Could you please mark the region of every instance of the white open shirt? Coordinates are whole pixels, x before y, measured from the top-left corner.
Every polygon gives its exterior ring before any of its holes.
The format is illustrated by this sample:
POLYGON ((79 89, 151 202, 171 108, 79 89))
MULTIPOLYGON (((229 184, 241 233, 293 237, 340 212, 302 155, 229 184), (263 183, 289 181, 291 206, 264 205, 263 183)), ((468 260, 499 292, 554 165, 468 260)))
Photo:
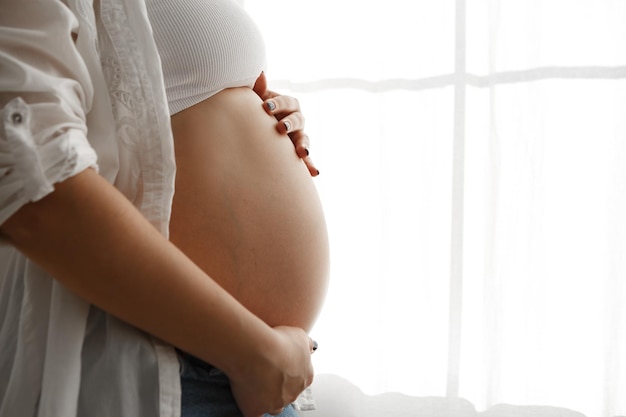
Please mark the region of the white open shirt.
MULTIPOLYGON (((89 167, 95 168, 126 195, 153 225, 167 235, 175 170, 171 132, 159 61, 144 7, 141 0, 25 0, 1 0, 0 12, 0 224, 28 201, 37 201, 53 190, 53 185, 89 167)), ((180 413, 179 365, 173 348, 95 308, 72 294, 4 241, 0 249, 0 417, 105 417, 177 417, 180 413)))

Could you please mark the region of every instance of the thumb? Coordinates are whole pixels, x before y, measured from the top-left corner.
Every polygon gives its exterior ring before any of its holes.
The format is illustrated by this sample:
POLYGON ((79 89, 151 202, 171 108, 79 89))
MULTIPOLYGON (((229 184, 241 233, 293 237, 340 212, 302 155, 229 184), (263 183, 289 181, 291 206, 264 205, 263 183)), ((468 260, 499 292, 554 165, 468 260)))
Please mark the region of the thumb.
POLYGON ((260 75, 257 79, 254 85, 253 90, 262 100, 264 100, 268 98, 267 81, 266 77, 263 71, 260 75))

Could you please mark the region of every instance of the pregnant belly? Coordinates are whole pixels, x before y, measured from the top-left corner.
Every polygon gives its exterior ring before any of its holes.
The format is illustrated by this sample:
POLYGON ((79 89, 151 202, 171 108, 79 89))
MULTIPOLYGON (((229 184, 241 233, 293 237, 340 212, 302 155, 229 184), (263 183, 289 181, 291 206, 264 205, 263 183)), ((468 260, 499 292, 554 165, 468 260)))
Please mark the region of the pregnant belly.
POLYGON ((296 156, 294 148, 288 137, 279 134, 275 127, 276 120, 262 109, 261 101, 252 90, 244 88, 226 90, 172 117, 177 166, 176 189, 174 198, 170 231, 171 240, 215 280, 250 310, 270 325, 293 325, 310 331, 323 303, 328 279, 328 242, 325 222, 319 198, 312 179, 302 161, 296 156))

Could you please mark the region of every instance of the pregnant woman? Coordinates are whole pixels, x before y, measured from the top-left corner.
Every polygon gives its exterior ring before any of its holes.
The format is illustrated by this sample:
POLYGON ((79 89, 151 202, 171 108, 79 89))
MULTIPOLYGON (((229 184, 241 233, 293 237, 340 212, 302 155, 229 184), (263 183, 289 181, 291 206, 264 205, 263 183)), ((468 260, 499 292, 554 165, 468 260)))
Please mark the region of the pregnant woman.
MULTIPOLYGON (((26 416, 53 417, 178 417, 182 414, 258 417, 265 412, 280 413, 312 380, 310 328, 322 303, 327 273, 327 245, 322 212, 309 173, 273 117, 267 114, 251 88, 261 74, 263 53, 256 29, 239 9, 224 1, 207 1, 207 5, 171 1, 176 6, 154 24, 166 65, 186 61, 167 75, 173 119, 168 112, 161 66, 144 0, 3 0, 0 4, 0 256, 0 417, 26 416), (175 160, 171 125, 175 132, 179 173, 172 217, 175 160), (170 216, 173 242, 192 256, 197 265, 168 239, 170 216), (166 57, 180 47, 182 56, 166 57)), ((288 116, 293 134, 301 129, 298 112, 288 116)), ((282 96, 274 98, 278 112, 291 113, 282 96)), ((256 90, 264 91, 262 76, 256 90)))
MULTIPOLYGON (((284 135, 294 127, 295 121, 282 123, 280 132, 276 127, 276 118, 266 112, 262 101, 253 89, 255 83, 264 84, 265 48, 258 29, 247 14, 232 0, 147 0, 147 7, 161 59, 173 130, 177 172, 170 230, 172 242, 248 309, 272 327, 286 325, 310 330, 316 320, 326 292, 329 265, 327 234, 322 208, 309 171, 284 135)), ((220 372, 181 351, 181 360, 190 375, 182 374, 183 415, 211 415, 206 410, 224 406, 220 402, 234 405, 226 382, 214 376, 220 372), (203 372, 207 375, 203 381, 198 375, 203 372)), ((235 415, 220 408, 216 416, 235 415)))
MULTIPOLYGON (((257 30, 241 10, 228 1, 148 3, 155 22, 153 32, 143 0, 2 0, 0 10, 0 417, 26 416, 53 417, 131 417, 144 416, 177 417, 183 415, 260 417, 264 412, 280 413, 313 379, 310 355, 314 345, 307 335, 322 303, 326 286, 328 262, 326 233, 321 208, 306 165, 296 156, 283 124, 265 112, 260 98, 250 87, 264 95, 263 50, 257 30), (173 118, 168 112, 161 66, 153 34, 159 39, 173 118), (175 155, 172 128, 176 136, 175 155)), ((302 134, 299 113, 281 97, 273 99, 279 116, 290 121, 291 135, 302 134)))

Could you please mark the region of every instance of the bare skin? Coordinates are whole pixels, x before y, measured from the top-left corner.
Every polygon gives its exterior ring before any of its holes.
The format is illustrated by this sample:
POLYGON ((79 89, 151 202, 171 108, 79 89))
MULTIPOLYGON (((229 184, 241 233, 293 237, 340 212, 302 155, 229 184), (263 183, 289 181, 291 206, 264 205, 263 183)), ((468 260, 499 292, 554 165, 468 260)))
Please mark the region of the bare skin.
POLYGON ((311 177, 315 170, 310 161, 304 163, 294 151, 294 144, 284 138, 286 131, 276 128, 276 118, 267 114, 258 95, 248 87, 226 90, 173 116, 172 120, 177 166, 176 186, 170 228, 170 239, 202 269, 249 310, 270 326, 293 326, 309 331, 317 318, 326 292, 328 275, 328 240, 322 208, 311 177))
POLYGON ((92 170, 88 169, 56 186, 55 191, 38 202, 27 204, 1 225, 0 230, 18 249, 49 272, 65 286, 83 298, 116 316, 221 368, 230 378, 232 390, 245 417, 255 417, 269 411, 275 413, 294 399, 312 380, 313 372, 309 356, 312 348, 310 340, 301 329, 282 327, 272 328, 248 311, 195 265, 154 228, 119 191, 92 170))

